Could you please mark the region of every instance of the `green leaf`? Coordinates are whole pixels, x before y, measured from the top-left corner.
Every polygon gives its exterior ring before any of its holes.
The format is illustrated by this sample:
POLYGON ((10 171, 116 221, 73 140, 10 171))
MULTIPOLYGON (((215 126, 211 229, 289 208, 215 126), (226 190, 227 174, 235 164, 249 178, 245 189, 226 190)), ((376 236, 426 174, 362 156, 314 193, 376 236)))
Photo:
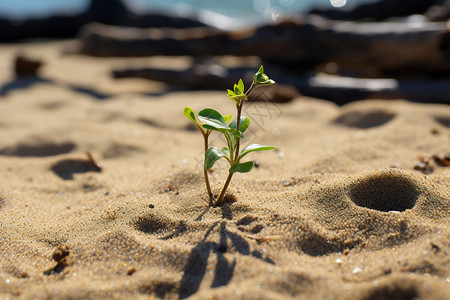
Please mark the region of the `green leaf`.
POLYGON ((246 101, 248 99, 247 95, 243 94, 238 94, 240 95, 230 96, 229 97, 229 98, 236 102, 238 104, 242 102, 242 101, 246 101))
POLYGON ((224 155, 225 153, 225 157, 229 160, 230 160, 230 152, 228 148, 227 147, 223 147, 221 150, 224 155))
POLYGON ((223 115, 224 120, 225 118, 226 123, 229 123, 231 121, 232 117, 232 115, 230 114, 228 115, 223 115))
POLYGON ((240 154, 238 160, 239 160, 246 155, 251 152, 258 151, 271 150, 277 147, 273 146, 268 146, 257 144, 251 144, 243 149, 240 154))
POLYGON ((205 154, 205 157, 204 168, 208 170, 212 168, 216 161, 223 157, 227 157, 227 154, 223 152, 219 149, 213 146, 212 146, 208 148, 205 154))
MULTIPOLYGON (((249 127, 250 123, 250 119, 246 117, 241 116, 240 122, 240 126, 239 131, 243 133, 249 127)), ((229 125, 230 129, 231 128, 237 129, 237 120, 233 120, 229 125)))
POLYGON ((196 120, 195 114, 193 110, 189 107, 185 107, 183 111, 184 115, 189 119, 196 124, 198 124, 196 120))
POLYGON ((222 115, 217 111, 211 108, 206 108, 202 110, 198 113, 198 115, 199 119, 204 123, 203 127, 208 129, 222 131, 220 130, 226 129, 226 130, 230 129, 226 121, 222 115))
POLYGON ((264 70, 263 65, 261 65, 257 73, 258 74, 264 74, 264 70))
POLYGON ((254 162, 252 161, 248 161, 250 162, 241 163, 234 165, 231 168, 230 166, 229 172, 232 173, 238 172, 241 173, 246 173, 251 171, 254 165, 254 162))
POLYGON ((244 90, 244 85, 242 79, 237 83, 239 84, 234 84, 234 91, 228 89, 227 91, 228 93, 228 98, 229 98, 239 104, 243 101, 246 101, 247 99, 247 95, 245 95, 244 90))
POLYGON ((234 93, 235 95, 239 95, 240 93, 239 89, 237 85, 238 84, 234 84, 233 91, 234 89, 234 93))
POLYGON ((256 86, 261 86, 270 85, 275 83, 275 81, 271 80, 264 72, 263 66, 261 64, 261 66, 257 73, 254 75, 253 80, 254 84, 258 85, 256 86))
POLYGON ((234 91, 233 91, 229 89, 227 89, 228 94, 228 98, 229 98, 234 101, 238 104, 236 97, 237 97, 234 91))
POLYGON ((238 86, 238 88, 240 92, 239 94, 243 94, 244 92, 244 84, 242 80, 243 79, 240 79, 237 86, 238 86))
POLYGON ((239 139, 244 137, 244 135, 239 131, 236 130, 238 129, 232 128, 231 127, 229 131, 233 134, 236 139, 239 139))
MULTIPOLYGON (((267 80, 258 82, 258 84, 256 85, 260 86, 264 86, 271 85, 277 83, 274 80, 268 79, 267 80)), ((267 75, 266 77, 268 78, 267 75)))
MULTIPOLYGON (((227 141, 227 145, 230 153, 229 153, 228 157, 232 157, 234 153, 236 145, 237 138, 236 138, 235 134, 231 132, 231 129, 222 132, 227 141)), ((236 131, 235 128, 234 130, 236 131)))

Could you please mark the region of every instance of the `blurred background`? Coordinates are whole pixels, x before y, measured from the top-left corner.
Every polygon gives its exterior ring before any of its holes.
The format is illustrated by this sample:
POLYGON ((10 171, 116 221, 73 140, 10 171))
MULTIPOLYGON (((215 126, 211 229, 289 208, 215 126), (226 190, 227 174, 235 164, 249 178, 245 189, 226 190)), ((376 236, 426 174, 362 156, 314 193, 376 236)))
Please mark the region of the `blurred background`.
MULTIPOLYGON (((275 19, 281 15, 294 15, 305 13, 313 8, 354 7, 359 4, 377 1, 375 0, 286 0, 232 0, 226 1, 210 0, 123 0, 132 9, 143 12, 156 10, 162 12, 175 13, 187 15, 198 15, 202 18, 206 18, 211 22, 215 22, 227 29, 259 24, 275 19)), ((73 14, 81 13, 87 9, 89 5, 90 0, 36 0, 32 1, 24 0, 2 0, 0 3, 0 16, 15 18, 42 17, 54 14, 63 13, 73 14)))
POLYGON ((122 81, 128 77, 166 84, 170 90, 224 90, 243 76, 247 81, 261 63, 271 70, 271 76, 279 83, 269 95, 279 102, 288 101, 301 94, 333 101, 340 105, 356 100, 372 98, 384 99, 401 98, 413 101, 450 103, 450 0, 232 0, 228 1, 210 0, 33 0, 1 0, 0 5, 0 44, 4 46, 20 43, 14 62, 14 72, 17 77, 3 84, 0 95, 22 84, 16 80, 24 76, 41 76, 32 83, 49 80, 38 74, 46 59, 31 56, 25 45, 45 41, 70 40, 74 42, 60 53, 98 58, 122 58, 111 64, 107 76, 116 81, 122 81), (185 57, 183 63, 164 63, 162 57, 185 57), (138 67, 131 60, 135 58, 143 58, 138 67))

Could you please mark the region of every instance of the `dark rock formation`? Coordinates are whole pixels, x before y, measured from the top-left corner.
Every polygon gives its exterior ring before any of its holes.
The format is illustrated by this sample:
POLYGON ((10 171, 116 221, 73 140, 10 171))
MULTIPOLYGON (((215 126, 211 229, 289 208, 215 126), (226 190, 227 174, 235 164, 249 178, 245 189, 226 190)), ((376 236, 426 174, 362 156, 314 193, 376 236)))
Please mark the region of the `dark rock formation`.
MULTIPOLYGON (((312 74, 306 75, 296 74, 274 65, 268 65, 264 67, 270 71, 270 77, 275 80, 278 84, 259 90, 261 94, 256 94, 252 101, 288 102, 299 95, 298 90, 302 95, 330 100, 340 105, 353 101, 370 98, 383 99, 391 99, 400 98, 412 101, 435 103, 450 103, 450 80, 412 79, 383 79, 361 78, 312 74)), ((170 85, 193 89, 223 90, 230 87, 241 78, 246 82, 251 82, 255 67, 245 67, 228 69, 216 64, 209 64, 203 65, 195 64, 192 68, 182 71, 167 70, 150 68, 126 69, 113 71, 113 78, 142 78, 166 83, 170 85)))
POLYGON ((39 68, 43 65, 43 62, 41 61, 29 58, 21 54, 20 54, 16 56, 14 63, 14 70, 17 78, 18 77, 37 76, 39 68))
POLYGON ((403 23, 361 23, 330 21, 320 18, 290 20, 280 23, 242 31, 224 32, 210 29, 158 30, 150 30, 127 28, 121 28, 96 24, 85 27, 80 36, 80 51, 85 54, 96 56, 143 56, 166 55, 212 56, 219 55, 258 56, 266 63, 274 64, 296 73, 320 69, 331 61, 341 73, 346 71, 364 77, 381 77, 421 75, 427 74, 448 76, 450 72, 450 33, 446 23, 424 23, 420 26, 413 26, 403 23))
MULTIPOLYGON (((234 83, 238 82, 242 77, 245 82, 251 82, 256 68, 245 67, 228 69, 216 64, 195 64, 192 68, 182 71, 169 70, 149 68, 141 68, 114 70, 112 74, 114 78, 140 78, 163 82, 173 86, 190 89, 209 90, 225 90, 232 87, 234 83)), ((299 95, 298 90, 291 85, 284 85, 280 83, 255 91, 249 98, 250 101, 264 101, 268 100, 279 103, 288 102, 299 95)))
POLYGON ((316 8, 308 12, 308 14, 315 14, 333 20, 359 20, 363 19, 380 20, 396 17, 402 17, 417 14, 423 14, 432 6, 441 3, 442 0, 381 0, 379 1, 362 4, 349 9, 345 8, 324 9, 316 8))
POLYGON ((86 14, 90 22, 97 22, 110 25, 123 26, 138 27, 143 28, 154 27, 158 28, 162 27, 179 28, 206 27, 206 24, 197 20, 193 15, 191 18, 177 15, 169 12, 161 13, 138 13, 131 10, 123 3, 123 0, 92 0, 86 14))
POLYGON ((446 21, 450 19, 450 0, 442 0, 437 4, 430 7, 425 14, 426 17, 431 21, 446 21))
POLYGON ((142 14, 132 11, 120 0, 91 0, 89 7, 85 12, 70 15, 64 14, 49 16, 45 18, 13 19, 0 19, 0 42, 12 42, 25 39, 44 38, 67 38, 74 37, 82 26, 92 22, 97 22, 105 24, 121 26, 146 27, 166 27, 179 28, 206 27, 207 25, 197 20, 193 16, 192 18, 164 13, 156 13, 142 14))
POLYGON ((331 76, 315 75, 301 78, 291 78, 287 81, 294 83, 301 93, 308 96, 331 100, 340 105, 353 101, 371 98, 376 99, 405 99, 411 101, 427 103, 439 103, 450 104, 450 80, 410 79, 380 79, 358 78, 331 76))

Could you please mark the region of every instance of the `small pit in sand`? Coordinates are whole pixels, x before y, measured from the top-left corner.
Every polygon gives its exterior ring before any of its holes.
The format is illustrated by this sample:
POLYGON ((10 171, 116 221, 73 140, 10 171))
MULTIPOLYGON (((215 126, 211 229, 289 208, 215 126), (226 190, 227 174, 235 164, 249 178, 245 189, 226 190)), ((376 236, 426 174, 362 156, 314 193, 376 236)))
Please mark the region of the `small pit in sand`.
POLYGON ((344 126, 357 128, 362 129, 368 129, 381 126, 387 123, 393 119, 397 115, 391 112, 380 110, 360 111, 356 110, 343 113, 337 118, 332 123, 337 124, 344 126))
POLYGON ((388 171, 383 171, 369 175, 360 179, 353 183, 350 192, 351 199, 356 205, 367 208, 385 212, 392 211, 403 211, 407 209, 412 209, 415 205, 419 195, 417 187, 412 180, 407 175, 403 174, 399 171, 390 170, 388 171))

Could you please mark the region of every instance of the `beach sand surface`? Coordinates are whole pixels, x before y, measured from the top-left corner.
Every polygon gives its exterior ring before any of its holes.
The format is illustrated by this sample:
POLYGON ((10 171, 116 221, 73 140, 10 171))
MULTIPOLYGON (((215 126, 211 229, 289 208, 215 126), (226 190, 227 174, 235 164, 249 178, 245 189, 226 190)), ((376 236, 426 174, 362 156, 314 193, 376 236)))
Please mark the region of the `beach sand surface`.
MULTIPOLYGON (((339 107, 331 102, 304 97, 282 104, 267 101, 247 103, 242 113, 253 120, 242 142, 277 146, 276 150, 252 153, 246 156, 258 165, 249 174, 235 174, 230 186, 226 205, 219 207, 208 207, 202 169, 203 143, 201 135, 181 111, 188 105, 196 111, 208 106, 235 115, 233 102, 226 98, 226 92, 184 91, 166 93, 164 84, 137 79, 115 80, 108 75, 111 69, 127 65, 148 65, 183 69, 191 63, 189 58, 99 59, 63 53, 73 45, 67 41, 2 46, 0 50, 0 68, 8 71, 18 50, 45 61, 39 77, 16 80, 11 71, 0 74, 0 299, 228 299, 450 299, 450 170, 431 159, 432 172, 427 174, 413 168, 421 156, 444 155, 450 152, 450 106, 414 103, 404 100, 364 100, 339 107)), ((226 160, 220 160, 208 174, 214 191, 219 192, 227 175, 226 160)), ((222 148, 224 140, 212 133, 211 144, 222 148)))

